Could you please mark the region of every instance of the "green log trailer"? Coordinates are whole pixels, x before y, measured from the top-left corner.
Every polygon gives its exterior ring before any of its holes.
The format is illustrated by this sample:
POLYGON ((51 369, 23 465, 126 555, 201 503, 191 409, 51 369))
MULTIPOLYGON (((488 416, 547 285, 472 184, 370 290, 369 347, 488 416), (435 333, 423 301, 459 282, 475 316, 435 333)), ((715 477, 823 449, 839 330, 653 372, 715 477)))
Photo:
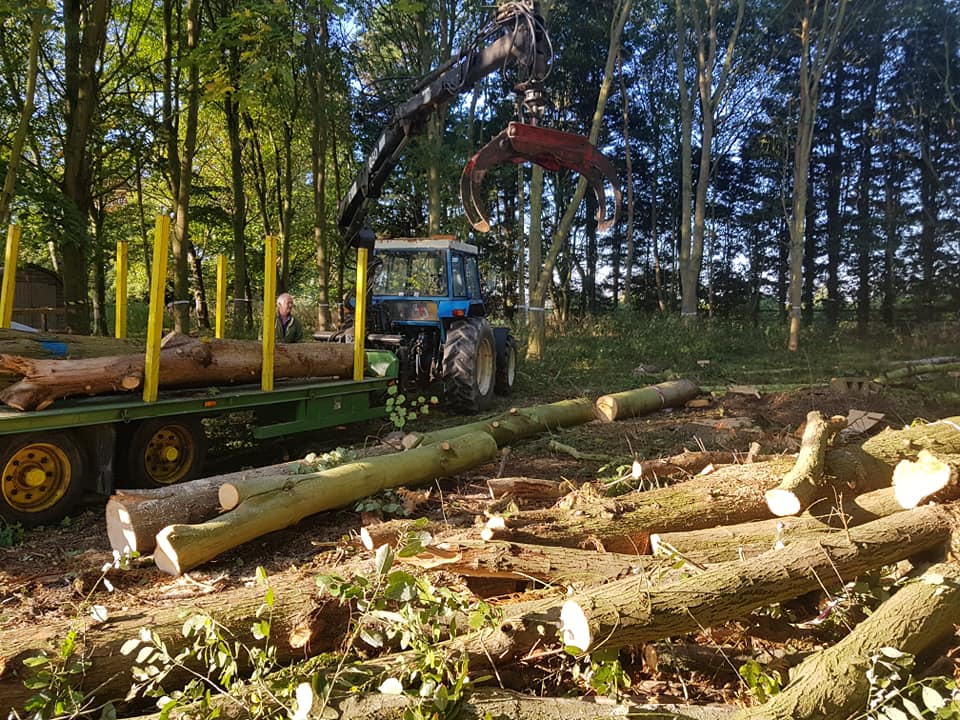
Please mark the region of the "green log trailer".
POLYGON ((107 494, 120 487, 157 487, 185 481, 198 475, 206 455, 207 443, 202 418, 245 411, 253 413, 255 439, 268 439, 386 417, 387 386, 398 378, 397 358, 389 352, 367 351, 366 365, 376 376, 334 381, 280 380, 273 390, 265 391, 259 386, 236 386, 195 390, 162 391, 155 402, 146 402, 138 396, 102 396, 58 401, 54 407, 36 411, 0 410, 0 518, 28 526, 58 522, 75 510, 84 492, 107 494))

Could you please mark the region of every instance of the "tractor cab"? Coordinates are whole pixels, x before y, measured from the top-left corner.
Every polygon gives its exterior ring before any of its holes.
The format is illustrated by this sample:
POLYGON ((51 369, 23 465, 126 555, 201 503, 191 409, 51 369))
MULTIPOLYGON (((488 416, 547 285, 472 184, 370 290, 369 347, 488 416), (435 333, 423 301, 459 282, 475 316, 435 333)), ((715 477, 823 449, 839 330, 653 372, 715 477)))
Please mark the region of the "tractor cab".
POLYGON ((394 333, 404 326, 439 325, 442 340, 453 321, 465 318, 486 316, 479 269, 477 247, 446 236, 418 239, 394 239, 377 242, 370 271, 371 298, 368 331, 394 333))

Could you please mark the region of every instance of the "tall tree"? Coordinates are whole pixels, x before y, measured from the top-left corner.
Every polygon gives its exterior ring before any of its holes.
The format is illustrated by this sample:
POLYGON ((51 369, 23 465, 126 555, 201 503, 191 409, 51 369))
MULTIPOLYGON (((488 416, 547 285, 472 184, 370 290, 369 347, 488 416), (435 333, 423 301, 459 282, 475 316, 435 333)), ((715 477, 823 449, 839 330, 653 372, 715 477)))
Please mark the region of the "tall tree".
POLYGON ((820 83, 824 70, 833 56, 846 12, 847 0, 815 0, 801 0, 799 24, 799 89, 798 116, 793 163, 793 188, 789 222, 790 240, 789 324, 788 349, 796 352, 799 348, 799 333, 802 317, 803 266, 807 205, 807 185, 816 114, 820 93, 820 83))
POLYGON ((712 149, 718 112, 733 71, 736 47, 743 21, 745 1, 738 0, 735 18, 732 22, 724 52, 718 48, 718 17, 721 7, 720 0, 675 0, 675 19, 677 26, 676 58, 681 105, 682 152, 681 156, 683 185, 680 261, 681 291, 681 316, 688 318, 697 316, 699 279, 702 264, 708 191, 713 164, 712 149), (692 96, 695 90, 687 85, 684 57, 688 36, 685 19, 688 14, 692 23, 696 73, 696 93, 699 100, 700 118, 700 154, 696 191, 691 219, 689 197, 692 179, 692 131, 693 119, 692 96))
POLYGON ((64 216, 60 246, 64 269, 63 278, 67 320, 70 329, 81 334, 90 333, 90 313, 88 297, 88 270, 89 242, 88 221, 91 205, 90 186, 89 139, 96 116, 100 94, 100 61, 104 48, 110 0, 64 0, 63 4, 64 22, 65 119, 66 133, 63 149, 63 170, 64 216))

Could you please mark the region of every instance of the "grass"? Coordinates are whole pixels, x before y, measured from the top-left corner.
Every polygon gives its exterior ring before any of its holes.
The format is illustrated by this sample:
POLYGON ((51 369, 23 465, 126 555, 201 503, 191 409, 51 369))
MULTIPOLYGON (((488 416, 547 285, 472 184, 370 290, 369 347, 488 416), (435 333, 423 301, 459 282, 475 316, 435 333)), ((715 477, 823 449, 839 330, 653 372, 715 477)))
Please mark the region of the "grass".
MULTIPOLYGON (((553 328, 549 334, 542 363, 523 363, 520 380, 567 397, 613 392, 673 378, 689 378, 703 387, 744 384, 778 387, 822 385, 839 376, 872 378, 896 361, 946 355, 960 355, 960 334, 956 327, 931 326, 907 335, 876 326, 861 338, 853 326, 805 328, 797 353, 786 350, 787 327, 778 323, 757 324, 731 319, 702 319, 687 324, 676 317, 637 314, 625 311, 579 321, 564 329, 553 328)), ((946 379, 956 392, 956 378, 946 379)))

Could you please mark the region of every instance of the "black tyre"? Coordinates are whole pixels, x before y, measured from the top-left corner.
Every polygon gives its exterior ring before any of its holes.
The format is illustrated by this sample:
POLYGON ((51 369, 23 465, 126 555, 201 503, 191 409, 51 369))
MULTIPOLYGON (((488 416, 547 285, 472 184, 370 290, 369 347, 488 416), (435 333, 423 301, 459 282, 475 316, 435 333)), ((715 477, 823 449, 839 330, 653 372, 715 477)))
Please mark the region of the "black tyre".
POLYGON ((57 523, 73 511, 84 490, 84 465, 83 456, 73 435, 67 432, 25 433, 7 440, 0 452, 0 515, 8 521, 28 526, 57 523))
POLYGON ((127 445, 127 466, 128 476, 124 485, 131 487, 154 487, 165 486, 193 479, 198 473, 206 456, 207 440, 203 427, 199 419, 170 419, 145 420, 138 424, 130 435, 127 445))
POLYGON ((518 352, 517 345, 513 337, 508 334, 502 344, 498 343, 496 365, 495 393, 504 396, 511 394, 515 383, 518 358, 518 352))
POLYGON ((495 345, 493 331, 488 321, 483 318, 470 318, 453 324, 447 334, 443 357, 443 380, 445 401, 450 408, 462 412, 473 413, 487 409, 492 405, 495 381, 495 345))

